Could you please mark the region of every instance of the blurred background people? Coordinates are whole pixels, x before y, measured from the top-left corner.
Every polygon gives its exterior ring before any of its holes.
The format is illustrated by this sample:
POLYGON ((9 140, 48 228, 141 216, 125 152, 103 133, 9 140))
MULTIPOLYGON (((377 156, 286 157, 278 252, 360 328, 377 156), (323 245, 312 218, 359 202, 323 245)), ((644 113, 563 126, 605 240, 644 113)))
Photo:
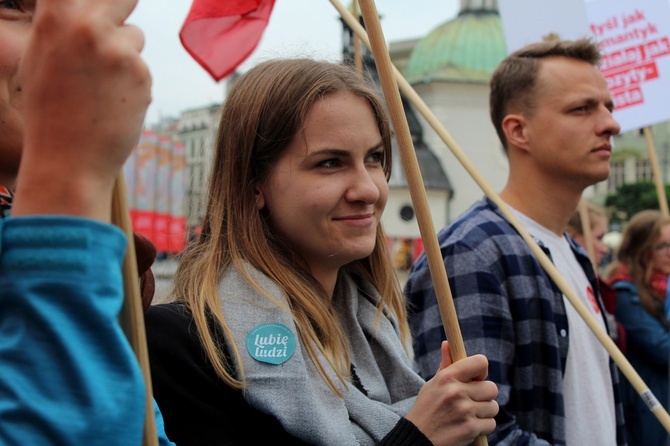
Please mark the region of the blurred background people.
MULTIPOLYGON (((646 210, 635 214, 625 226, 615 260, 608 269, 606 276, 617 294, 616 317, 625 328, 627 339, 626 355, 630 363, 661 404, 668 410, 668 365, 670 353, 670 338, 667 308, 668 277, 670 273, 670 218, 655 210, 646 210)), ((622 393, 626 423, 629 435, 628 442, 629 446, 667 445, 668 434, 631 385, 625 381, 622 393)))
MULTIPOLYGON (((590 231, 590 240, 593 257, 594 269, 598 272, 603 268, 603 264, 610 255, 611 248, 605 243, 604 238, 608 231, 609 218, 604 208, 593 203, 586 201, 586 209, 590 231)), ((606 313, 609 334, 621 351, 625 353, 626 343, 626 334, 623 325, 617 321, 615 316, 616 300, 616 291, 598 273, 598 283, 606 313)), ((567 231, 572 237, 589 252, 580 210, 577 210, 568 222, 567 231)))

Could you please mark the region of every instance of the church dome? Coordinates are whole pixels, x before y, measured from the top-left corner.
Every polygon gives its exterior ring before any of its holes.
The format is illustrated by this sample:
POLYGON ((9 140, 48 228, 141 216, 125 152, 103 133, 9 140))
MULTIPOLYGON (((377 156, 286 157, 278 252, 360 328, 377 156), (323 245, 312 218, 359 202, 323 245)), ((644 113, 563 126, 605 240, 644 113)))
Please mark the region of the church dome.
POLYGON ((457 17, 437 27, 417 43, 410 56, 406 73, 407 80, 411 83, 441 81, 487 83, 494 70, 503 58, 507 56, 507 52, 502 25, 495 0, 466 1, 462 0, 460 13, 457 17))

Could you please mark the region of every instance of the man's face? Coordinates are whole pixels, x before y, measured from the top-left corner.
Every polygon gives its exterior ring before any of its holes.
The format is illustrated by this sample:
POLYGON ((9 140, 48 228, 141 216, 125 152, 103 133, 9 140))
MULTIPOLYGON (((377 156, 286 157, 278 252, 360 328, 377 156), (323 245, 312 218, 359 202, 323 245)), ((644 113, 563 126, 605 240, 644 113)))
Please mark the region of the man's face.
POLYGON ((570 184, 583 188, 603 180, 609 176, 609 164, 611 156, 611 137, 620 132, 620 127, 612 115, 613 102, 605 80, 599 70, 586 62, 560 57, 550 57, 541 61, 539 69, 534 101, 535 107, 531 114, 526 114, 524 131, 527 139, 527 147, 533 158, 535 166, 542 171, 543 175, 557 178, 563 184, 570 184))
POLYGON ((20 110, 21 87, 17 74, 20 57, 25 47, 31 24, 35 1, 8 1, 0 0, 0 185, 12 187, 18 170, 22 148, 22 138, 23 128, 20 110))

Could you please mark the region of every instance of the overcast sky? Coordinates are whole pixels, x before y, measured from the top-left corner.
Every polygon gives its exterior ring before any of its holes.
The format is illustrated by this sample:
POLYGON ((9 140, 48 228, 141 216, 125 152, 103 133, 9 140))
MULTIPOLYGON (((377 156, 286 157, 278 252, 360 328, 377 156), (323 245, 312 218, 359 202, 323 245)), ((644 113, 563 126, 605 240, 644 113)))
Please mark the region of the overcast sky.
MULTIPOLYGON (((153 81, 153 101, 147 114, 147 124, 155 124, 160 117, 178 117, 181 111, 220 102, 223 98, 223 81, 217 84, 202 67, 198 65, 183 48, 178 37, 179 30, 190 8, 191 0, 139 0, 138 6, 128 21, 139 26, 144 31, 146 43, 143 55, 152 73, 153 81)), ((277 0, 268 25, 258 47, 249 59, 239 68, 243 71, 261 60, 274 57, 297 56, 307 56, 337 61, 341 59, 341 25, 338 12, 329 0, 277 0)), ((425 36, 436 27, 456 16, 460 2, 455 0, 376 0, 375 5, 382 18, 381 23, 385 38, 389 42, 425 36)), ((340 0, 342 4, 349 5, 351 0, 340 0)))

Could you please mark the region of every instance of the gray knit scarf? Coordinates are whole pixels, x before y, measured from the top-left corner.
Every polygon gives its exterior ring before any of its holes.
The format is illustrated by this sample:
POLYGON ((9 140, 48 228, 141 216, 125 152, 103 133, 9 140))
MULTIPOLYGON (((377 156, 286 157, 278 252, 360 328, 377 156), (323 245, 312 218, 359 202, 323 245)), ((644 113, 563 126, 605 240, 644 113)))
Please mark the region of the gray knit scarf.
POLYGON ((258 285, 286 307, 270 302, 245 281, 239 272, 232 267, 227 270, 219 287, 220 299, 224 316, 234 335, 234 342, 241 353, 244 371, 248 387, 244 391, 245 398, 253 406, 276 417, 288 432, 308 442, 319 445, 373 445, 383 438, 410 409, 424 381, 412 370, 410 361, 401 343, 395 320, 382 316, 378 321, 376 314, 377 291, 367 282, 353 274, 341 273, 333 301, 349 338, 353 365, 363 391, 352 384, 342 386, 324 358, 320 359, 332 381, 337 383, 344 397, 340 398, 327 387, 301 346, 284 294, 275 283, 257 271, 249 269, 258 285), (288 339, 289 351, 292 339, 295 343, 295 349, 288 359, 284 357, 274 358, 284 354, 287 342, 279 343, 271 349, 253 339, 288 339), (270 328, 283 326, 287 329, 275 336, 270 328), (263 362, 263 356, 272 357, 278 364, 263 362), (258 333, 273 334, 263 338, 258 333))

